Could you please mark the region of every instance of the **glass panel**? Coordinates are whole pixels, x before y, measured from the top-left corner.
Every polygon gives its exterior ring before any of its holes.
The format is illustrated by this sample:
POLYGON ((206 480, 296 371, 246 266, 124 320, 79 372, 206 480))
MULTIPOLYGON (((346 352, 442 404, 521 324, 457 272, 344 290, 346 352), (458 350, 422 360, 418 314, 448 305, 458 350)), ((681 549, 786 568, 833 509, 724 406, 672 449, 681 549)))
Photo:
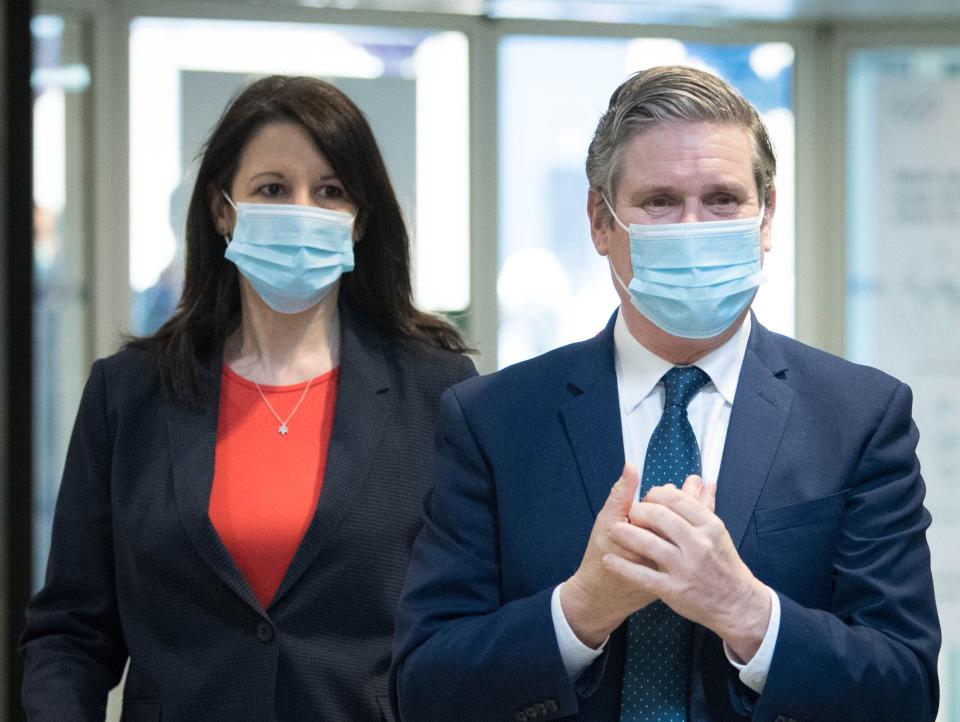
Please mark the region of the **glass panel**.
POLYGON ((151 333, 169 316, 180 293, 184 220, 191 187, 191 168, 204 140, 236 91, 256 76, 272 73, 303 74, 322 77, 344 90, 367 115, 382 151, 413 237, 416 300, 424 309, 460 312, 469 304, 469 276, 467 36, 457 32, 282 23, 139 18, 132 21, 130 38, 131 248, 130 280, 133 291, 132 327, 135 334, 151 333))
POLYGON ((954 481, 960 460, 960 230, 960 55, 960 46, 935 48, 889 48, 853 51, 848 65, 847 130, 848 165, 847 288, 845 350, 848 358, 879 367, 910 384, 914 393, 914 415, 921 432, 918 451, 928 491, 926 503, 936 521, 928 532, 943 636, 941 722, 960 722, 960 557, 954 552, 960 533, 960 502, 954 481))
POLYGON ((90 78, 81 47, 81 25, 61 16, 44 15, 33 17, 34 68, 32 73, 34 146, 33 150, 34 244, 34 510, 33 529, 34 561, 33 580, 36 587, 42 582, 48 554, 52 517, 69 436, 90 360, 88 315, 85 187, 84 124, 90 78))
POLYGON ((500 117, 499 121, 500 255, 498 294, 500 313, 498 361, 501 367, 566 343, 587 338, 601 329, 618 303, 605 259, 597 255, 591 241, 586 211, 587 183, 584 168, 587 146, 614 89, 633 71, 663 63, 680 63, 709 69, 733 83, 758 107, 771 133, 778 154, 778 199, 771 253, 764 260, 769 281, 760 288, 754 307, 759 318, 770 328, 792 336, 794 332, 794 119, 791 107, 793 48, 783 43, 752 45, 703 45, 675 40, 568 38, 512 36, 500 42, 500 117))

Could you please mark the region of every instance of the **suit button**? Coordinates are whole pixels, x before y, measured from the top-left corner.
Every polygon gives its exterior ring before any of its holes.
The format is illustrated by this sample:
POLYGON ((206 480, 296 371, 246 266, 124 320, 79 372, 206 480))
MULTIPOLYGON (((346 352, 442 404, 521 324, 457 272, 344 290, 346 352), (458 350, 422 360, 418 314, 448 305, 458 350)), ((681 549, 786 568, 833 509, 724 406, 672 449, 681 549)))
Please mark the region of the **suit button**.
POLYGON ((260 622, 257 627, 256 634, 258 640, 263 643, 270 643, 274 638, 275 634, 272 626, 266 622, 260 622))

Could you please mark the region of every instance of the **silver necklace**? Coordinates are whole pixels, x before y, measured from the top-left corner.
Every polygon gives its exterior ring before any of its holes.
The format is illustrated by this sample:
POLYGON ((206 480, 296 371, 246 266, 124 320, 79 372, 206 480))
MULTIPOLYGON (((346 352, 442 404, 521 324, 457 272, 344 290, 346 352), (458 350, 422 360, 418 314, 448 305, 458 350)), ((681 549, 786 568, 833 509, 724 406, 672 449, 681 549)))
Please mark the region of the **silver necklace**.
POLYGON ((288 423, 295 414, 301 405, 312 383, 312 377, 307 383, 297 403, 289 414, 286 419, 282 419, 267 399, 258 383, 254 381, 255 386, 261 398, 267 407, 279 423, 278 432, 282 437, 289 433, 288 423))

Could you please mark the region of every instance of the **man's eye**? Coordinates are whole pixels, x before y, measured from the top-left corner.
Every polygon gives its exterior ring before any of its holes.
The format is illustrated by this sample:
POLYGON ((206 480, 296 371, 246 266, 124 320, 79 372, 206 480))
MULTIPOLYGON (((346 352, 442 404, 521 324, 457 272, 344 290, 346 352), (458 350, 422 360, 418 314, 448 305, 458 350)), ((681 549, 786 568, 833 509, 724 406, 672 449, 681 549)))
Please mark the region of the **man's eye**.
POLYGON ((656 197, 647 200, 646 203, 647 206, 653 208, 666 208, 670 206, 670 200, 664 197, 656 197))
POLYGON ((714 206, 725 207, 735 206, 739 203, 738 199, 731 195, 723 194, 714 197, 710 200, 710 204, 714 206))

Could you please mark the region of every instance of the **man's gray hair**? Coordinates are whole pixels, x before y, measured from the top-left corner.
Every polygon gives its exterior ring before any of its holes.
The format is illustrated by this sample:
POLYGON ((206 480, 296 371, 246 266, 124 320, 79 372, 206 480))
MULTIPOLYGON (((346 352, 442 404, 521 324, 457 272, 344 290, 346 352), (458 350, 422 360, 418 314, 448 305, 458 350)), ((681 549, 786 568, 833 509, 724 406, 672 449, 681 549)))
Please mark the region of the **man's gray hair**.
POLYGON ((776 159, 768 133, 755 108, 724 80, 710 73, 686 66, 658 66, 635 73, 616 89, 610 100, 609 107, 600 120, 588 150, 586 171, 590 187, 603 194, 613 203, 621 173, 622 151, 629 140, 639 133, 661 124, 675 122, 704 122, 735 125, 748 130, 753 146, 753 171, 758 194, 764 207, 768 207, 776 169, 776 159))

